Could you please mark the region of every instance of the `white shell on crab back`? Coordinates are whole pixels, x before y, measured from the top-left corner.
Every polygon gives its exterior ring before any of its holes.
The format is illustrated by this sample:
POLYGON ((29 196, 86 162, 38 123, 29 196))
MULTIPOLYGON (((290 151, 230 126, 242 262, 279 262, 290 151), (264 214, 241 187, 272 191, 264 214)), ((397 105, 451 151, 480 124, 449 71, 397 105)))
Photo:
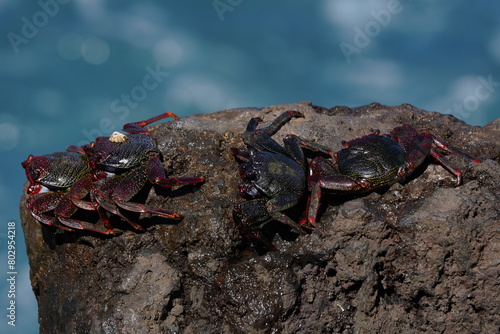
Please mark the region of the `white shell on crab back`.
POLYGON ((118 143, 124 142, 126 141, 128 137, 124 134, 116 131, 115 132, 114 131, 110 137, 109 136, 109 141, 112 142, 120 142, 118 143))

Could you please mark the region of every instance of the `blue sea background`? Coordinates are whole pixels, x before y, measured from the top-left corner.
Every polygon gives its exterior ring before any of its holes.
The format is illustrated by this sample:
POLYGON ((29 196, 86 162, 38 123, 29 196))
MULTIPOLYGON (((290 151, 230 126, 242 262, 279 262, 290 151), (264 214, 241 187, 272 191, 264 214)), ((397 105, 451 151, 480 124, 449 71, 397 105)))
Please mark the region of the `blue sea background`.
POLYGON ((470 124, 482 126, 499 117, 500 87, 500 3, 494 1, 438 0, 403 1, 383 0, 257 1, 241 0, 191 1, 22 0, 0 0, 0 154, 0 333, 38 333, 36 301, 29 282, 29 270, 18 208, 25 176, 20 164, 29 154, 41 155, 64 150, 68 145, 88 142, 98 135, 108 135, 127 122, 142 120, 168 110, 182 116, 239 107, 264 106, 308 100, 325 107, 337 105, 360 106, 375 101, 390 105, 409 103, 423 109, 452 114, 470 124), (16 327, 8 326, 7 242, 7 222, 16 223, 16 327))

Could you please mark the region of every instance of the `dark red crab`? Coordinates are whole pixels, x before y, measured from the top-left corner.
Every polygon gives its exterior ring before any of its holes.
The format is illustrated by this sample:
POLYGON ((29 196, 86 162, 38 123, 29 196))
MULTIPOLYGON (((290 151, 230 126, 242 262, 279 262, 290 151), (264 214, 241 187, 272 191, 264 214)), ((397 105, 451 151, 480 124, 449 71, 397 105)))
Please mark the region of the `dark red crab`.
POLYGON ((58 152, 41 156, 30 156, 22 164, 29 182, 27 206, 32 216, 41 223, 67 230, 88 230, 105 234, 113 233, 107 220, 98 220, 94 223, 72 218, 79 208, 94 212, 97 208, 95 203, 85 200, 91 189, 93 180, 93 175, 89 161, 82 148, 75 146, 70 146, 66 152, 58 152))
POLYGON ((458 178, 455 184, 460 185, 462 181, 462 171, 456 167, 444 156, 443 152, 459 156, 476 164, 480 161, 458 149, 447 144, 437 137, 429 133, 420 133, 410 125, 403 125, 393 129, 390 134, 380 135, 379 131, 347 142, 342 142, 344 148, 337 152, 304 139, 296 137, 302 147, 329 155, 331 159, 320 157, 313 159, 310 165, 310 175, 308 179, 309 188, 311 192, 308 208, 308 224, 315 225, 322 189, 345 192, 358 192, 369 191, 387 186, 402 180, 407 177, 430 156, 431 156, 458 178))
POLYGON ((92 197, 98 204, 102 208, 121 217, 137 230, 144 229, 126 215, 126 211, 145 213, 150 213, 173 219, 181 219, 182 215, 157 208, 141 203, 134 202, 130 200, 149 183, 155 185, 165 187, 171 187, 204 182, 204 177, 167 177, 166 172, 163 166, 161 154, 154 139, 149 131, 144 127, 159 120, 169 117, 178 118, 175 114, 167 112, 144 121, 124 124, 123 130, 129 134, 116 133, 109 137, 99 137, 92 143, 85 148, 93 169, 109 173, 108 177, 103 178, 93 183, 92 192, 92 197))

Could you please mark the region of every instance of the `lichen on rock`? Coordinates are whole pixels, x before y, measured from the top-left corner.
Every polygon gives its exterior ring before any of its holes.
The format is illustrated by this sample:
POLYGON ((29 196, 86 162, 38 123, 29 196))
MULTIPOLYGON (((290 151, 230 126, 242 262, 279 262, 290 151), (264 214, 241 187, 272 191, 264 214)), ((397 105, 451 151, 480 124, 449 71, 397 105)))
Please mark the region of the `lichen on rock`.
POLYGON ((152 127, 151 131, 164 157, 164 165, 169 174, 176 176, 205 176, 205 184, 185 186, 171 191, 150 191, 148 204, 183 214, 182 222, 144 215, 139 222, 148 230, 140 234, 117 220, 112 221, 119 235, 110 237, 84 232, 54 231, 34 221, 25 208, 25 196, 21 200, 21 214, 31 270, 31 281, 39 306, 40 331, 44 333, 355 333, 437 332, 444 333, 494 333, 500 326, 500 290, 498 279, 500 272, 499 203, 500 195, 500 119, 481 127, 468 125, 452 116, 420 110, 408 104, 390 107, 375 103, 357 108, 340 107, 324 108, 305 102, 262 108, 243 108, 190 116, 152 127), (477 165, 450 157, 464 172, 464 184, 456 188, 453 175, 430 160, 402 184, 397 183, 386 190, 358 195, 324 195, 318 222, 321 227, 304 236, 295 235, 286 225, 271 222, 268 229, 279 252, 267 252, 251 241, 242 239, 232 220, 232 206, 241 199, 238 194, 238 167, 228 151, 229 147, 244 147, 240 137, 249 119, 258 116, 269 122, 288 108, 305 113, 305 119, 294 119, 274 136, 278 142, 290 132, 338 150, 342 142, 379 130, 384 134, 403 122, 432 133, 481 160, 477 165))

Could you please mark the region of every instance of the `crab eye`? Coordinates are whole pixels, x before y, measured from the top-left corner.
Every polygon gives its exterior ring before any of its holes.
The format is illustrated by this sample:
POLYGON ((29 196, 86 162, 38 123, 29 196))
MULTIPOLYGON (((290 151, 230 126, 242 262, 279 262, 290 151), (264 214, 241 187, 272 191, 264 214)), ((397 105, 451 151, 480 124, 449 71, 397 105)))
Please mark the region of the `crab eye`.
POLYGON ((103 154, 101 153, 95 152, 97 153, 93 153, 91 157, 94 162, 99 162, 103 160, 103 154))
POLYGON ((41 174, 41 172, 39 168, 36 168, 32 170, 32 176, 34 180, 38 180, 41 174))

